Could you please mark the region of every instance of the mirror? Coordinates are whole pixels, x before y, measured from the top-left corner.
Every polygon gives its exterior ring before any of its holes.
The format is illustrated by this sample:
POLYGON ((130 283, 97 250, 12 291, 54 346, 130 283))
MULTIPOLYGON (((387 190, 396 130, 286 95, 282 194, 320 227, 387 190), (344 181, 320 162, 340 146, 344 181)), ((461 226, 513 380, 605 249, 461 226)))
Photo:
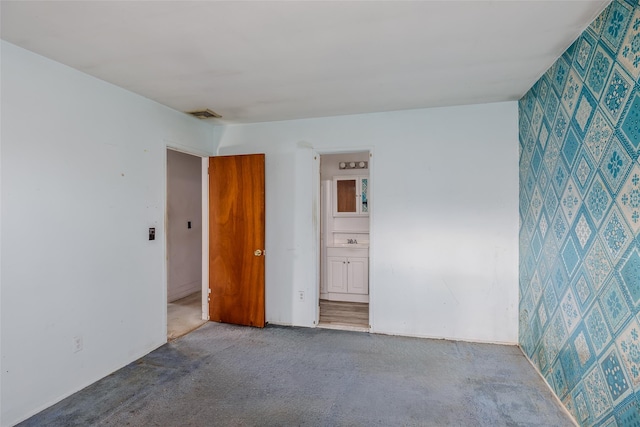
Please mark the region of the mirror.
POLYGON ((356 200, 356 178, 352 179, 341 179, 336 181, 337 201, 337 213, 356 213, 357 209, 356 200))

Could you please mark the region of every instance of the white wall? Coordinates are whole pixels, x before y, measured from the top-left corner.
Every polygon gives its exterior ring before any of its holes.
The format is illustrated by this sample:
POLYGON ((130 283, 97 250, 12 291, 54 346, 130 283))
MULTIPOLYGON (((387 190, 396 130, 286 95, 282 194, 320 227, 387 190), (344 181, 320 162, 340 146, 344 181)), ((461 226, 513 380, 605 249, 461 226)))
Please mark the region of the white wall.
POLYGON ((228 126, 216 131, 220 154, 264 152, 266 156, 267 237, 266 248, 266 313, 268 322, 313 326, 316 312, 317 219, 318 211, 316 154, 337 151, 371 150, 371 256, 370 277, 371 325, 374 332, 479 341, 517 343, 518 265, 518 153, 517 102, 503 103, 228 126), (300 289, 311 297, 300 303, 296 297, 300 289))
POLYGON ((173 150, 167 150, 167 300, 171 302, 201 290, 202 284, 202 184, 201 158, 173 150), (192 228, 187 228, 190 221, 192 228))
POLYGON ((1 183, 2 252, 1 273, 2 425, 12 425, 132 361, 166 342, 165 203, 165 166, 167 145, 205 154, 213 151, 214 129, 205 123, 2 41, 1 97, 1 183), (73 352, 73 337, 82 337, 83 350, 73 352), (147 241, 148 227, 156 227, 157 241, 147 241))

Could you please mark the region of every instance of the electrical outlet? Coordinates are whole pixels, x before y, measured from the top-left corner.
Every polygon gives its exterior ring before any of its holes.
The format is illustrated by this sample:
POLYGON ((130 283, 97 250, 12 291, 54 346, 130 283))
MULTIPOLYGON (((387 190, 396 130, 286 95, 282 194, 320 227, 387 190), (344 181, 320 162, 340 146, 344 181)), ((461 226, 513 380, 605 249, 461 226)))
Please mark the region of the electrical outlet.
POLYGON ((298 298, 300 302, 301 300, 301 302, 305 300, 305 292, 303 291, 298 291, 298 298))
POLYGON ((73 352, 76 353, 82 350, 83 348, 83 340, 82 336, 76 336, 74 337, 73 338, 73 343, 72 341, 73 347, 73 352))

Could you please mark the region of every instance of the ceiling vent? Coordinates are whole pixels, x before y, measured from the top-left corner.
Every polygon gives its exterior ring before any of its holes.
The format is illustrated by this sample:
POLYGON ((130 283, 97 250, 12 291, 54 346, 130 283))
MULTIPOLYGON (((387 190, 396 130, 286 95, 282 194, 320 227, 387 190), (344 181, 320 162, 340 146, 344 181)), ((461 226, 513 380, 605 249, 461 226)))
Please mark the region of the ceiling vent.
POLYGON ((217 118, 221 118, 222 116, 209 109, 204 109, 206 110, 201 110, 189 112, 188 114, 190 114, 200 119, 217 118))

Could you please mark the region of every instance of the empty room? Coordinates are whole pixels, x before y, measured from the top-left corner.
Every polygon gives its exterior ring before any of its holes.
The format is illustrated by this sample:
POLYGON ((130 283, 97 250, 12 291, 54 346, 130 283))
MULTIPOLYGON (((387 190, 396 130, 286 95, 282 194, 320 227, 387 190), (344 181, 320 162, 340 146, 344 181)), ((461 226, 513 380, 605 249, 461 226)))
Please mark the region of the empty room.
POLYGON ((0 425, 4 426, 210 425, 631 426, 640 424, 640 8, 638 0, 508 1, 1 1, 0 12, 0 425))

